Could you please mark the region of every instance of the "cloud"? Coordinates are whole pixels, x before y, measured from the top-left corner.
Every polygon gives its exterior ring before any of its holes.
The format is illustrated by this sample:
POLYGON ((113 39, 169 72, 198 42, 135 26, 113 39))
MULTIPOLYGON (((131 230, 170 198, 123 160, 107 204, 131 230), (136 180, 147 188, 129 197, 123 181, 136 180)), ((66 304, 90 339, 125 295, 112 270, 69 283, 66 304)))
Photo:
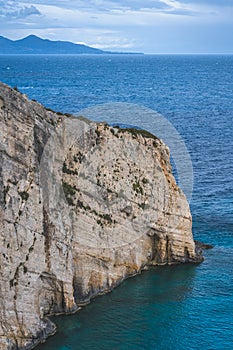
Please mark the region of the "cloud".
POLYGON ((20 8, 19 15, 21 17, 26 17, 32 15, 41 15, 40 11, 34 6, 32 5, 29 7, 25 7, 21 9, 20 8))
POLYGON ((183 0, 186 4, 173 0, 100 0, 68 0, 27 0, 23 1, 17 0, 10 0, 4 1, 0 0, 0 17, 5 18, 5 20, 20 19, 36 15, 42 15, 49 20, 47 21, 37 21, 39 26, 46 25, 50 22, 54 27, 56 21, 60 21, 62 27, 65 22, 75 21, 77 26, 82 20, 80 14, 82 14, 85 19, 90 14, 87 25, 89 25, 89 18, 93 20, 94 25, 102 15, 108 15, 114 25, 116 19, 118 20, 120 16, 125 18, 129 17, 129 24, 146 23, 146 21, 142 21, 138 18, 142 15, 145 19, 145 13, 149 13, 149 17, 154 14, 161 14, 181 16, 196 16, 198 13, 193 7, 191 0, 183 0))
POLYGON ((55 13, 58 8, 66 10, 84 12, 89 12, 95 15, 101 13, 112 13, 119 11, 123 12, 132 11, 140 12, 143 11, 151 11, 157 13, 162 13, 170 15, 191 16, 197 15, 206 8, 210 11, 212 7, 223 8, 229 6, 233 6, 233 0, 88 0, 90 1, 82 0, 34 0, 16 1, 12 0, 4 1, 0 0, 0 14, 4 15, 8 17, 14 16, 19 18, 23 16, 38 15, 43 11, 43 6, 53 8, 55 13))
POLYGON ((233 7, 233 3, 232 0, 180 0, 181 3, 187 4, 204 5, 214 6, 223 7, 229 7, 227 6, 233 7))
POLYGON ((124 0, 126 1, 120 0, 88 0, 90 1, 82 0, 72 0, 68 1, 62 0, 29 0, 26 2, 37 6, 42 5, 65 9, 67 10, 71 10, 88 11, 98 13, 105 13, 117 10, 126 11, 138 11, 142 10, 165 11, 173 8, 172 0, 171 1, 163 0, 124 0))
POLYGON ((233 0, 87 0, 0 0, 0 24, 1 34, 12 39, 17 39, 32 33, 42 37, 54 40, 66 40, 76 42, 81 41, 100 48, 105 48, 119 51, 123 50, 127 51, 131 50, 149 52, 186 52, 193 47, 192 53, 198 48, 203 51, 213 42, 213 48, 215 40, 212 34, 214 25, 218 29, 220 37, 226 48, 230 46, 228 38, 232 32, 233 20, 232 22, 233 0), (208 39, 203 35, 208 32, 208 39), (207 43, 197 44, 204 41, 204 37, 207 43))
POLYGON ((68 10, 83 12, 89 12, 95 14, 95 15, 107 13, 111 15, 127 14, 132 13, 136 13, 138 14, 147 12, 154 13, 163 13, 168 15, 193 16, 198 14, 196 8, 191 1, 186 4, 181 1, 171 0, 124 0, 92 0, 88 1, 84 0, 78 0, 76 1, 72 0, 68 3, 63 0, 58 1, 50 0, 46 1, 42 0, 28 0, 30 1, 38 6, 49 6, 52 8, 58 8, 68 10))
POLYGON ((21 6, 19 2, 13 1, 0 1, 0 17, 4 19, 20 19, 28 17, 32 15, 41 15, 40 11, 33 5, 29 6, 21 6))
POLYGON ((163 10, 171 8, 171 6, 161 0, 143 0, 145 1, 137 0, 132 1, 130 0, 121 1, 117 0, 119 1, 111 1, 107 2, 110 4, 111 2, 113 6, 114 3, 114 7, 120 9, 125 9, 135 11, 146 9, 161 10, 163 10))
POLYGON ((29 7, 24 7, 20 9, 17 11, 10 12, 6 15, 8 15, 8 17, 17 18, 24 18, 28 17, 32 15, 41 15, 40 11, 34 6, 32 5, 29 7))
POLYGON ((124 50, 131 50, 134 48, 136 40, 131 39, 131 40, 122 36, 122 34, 118 32, 116 32, 111 35, 107 35, 103 32, 102 35, 95 36, 94 42, 90 37, 88 43, 92 42, 91 43, 91 46, 101 49, 108 50, 117 50, 115 51, 124 50))
POLYGON ((188 16, 196 16, 201 12, 191 10, 183 9, 173 9, 165 12, 167 13, 165 14, 171 15, 188 16))

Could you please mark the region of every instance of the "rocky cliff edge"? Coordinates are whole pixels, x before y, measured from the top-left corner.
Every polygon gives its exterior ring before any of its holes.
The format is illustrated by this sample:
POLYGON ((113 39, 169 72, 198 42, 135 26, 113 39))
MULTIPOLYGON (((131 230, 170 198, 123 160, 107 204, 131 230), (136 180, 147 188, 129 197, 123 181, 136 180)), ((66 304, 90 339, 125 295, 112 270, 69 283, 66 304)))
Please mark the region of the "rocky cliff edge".
POLYGON ((0 350, 30 349, 55 331, 55 327, 46 316, 53 314, 73 312, 96 295, 111 290, 126 278, 133 275, 150 266, 200 261, 200 256, 196 255, 192 232, 192 221, 187 200, 175 181, 171 170, 169 150, 163 142, 147 132, 142 130, 113 128, 104 123, 94 123, 84 119, 56 113, 3 84, 0 84, 0 304, 0 350))

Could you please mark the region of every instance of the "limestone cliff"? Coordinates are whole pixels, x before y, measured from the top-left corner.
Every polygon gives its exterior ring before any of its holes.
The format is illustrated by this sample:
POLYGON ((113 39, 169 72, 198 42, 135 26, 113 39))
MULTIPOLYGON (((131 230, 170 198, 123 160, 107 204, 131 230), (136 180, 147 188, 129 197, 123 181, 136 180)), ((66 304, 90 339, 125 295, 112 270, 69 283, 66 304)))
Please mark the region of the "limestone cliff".
POLYGON ((112 289, 124 279, 151 265, 198 261, 191 229, 192 224, 189 206, 184 195, 176 184, 171 171, 168 148, 158 139, 147 132, 128 129, 113 128, 105 124, 92 123, 83 118, 77 119, 48 110, 36 102, 0 83, 0 267, 0 349, 30 349, 54 331, 56 327, 45 317, 50 314, 76 311, 79 305, 89 301, 91 297, 112 289))

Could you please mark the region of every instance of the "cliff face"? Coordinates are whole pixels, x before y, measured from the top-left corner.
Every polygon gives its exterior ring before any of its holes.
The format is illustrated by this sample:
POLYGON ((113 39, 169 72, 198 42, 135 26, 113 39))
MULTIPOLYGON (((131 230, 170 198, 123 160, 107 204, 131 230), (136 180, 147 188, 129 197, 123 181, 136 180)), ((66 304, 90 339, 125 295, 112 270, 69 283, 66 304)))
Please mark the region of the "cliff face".
POLYGON ((198 261, 191 230, 191 218, 189 206, 184 195, 176 184, 171 171, 168 148, 158 139, 146 132, 108 127, 106 124, 97 124, 52 112, 18 92, 0 83, 0 267, 0 349, 29 349, 55 330, 54 326, 45 316, 50 314, 75 311, 79 305, 89 301, 95 295, 110 290, 124 279, 151 265, 198 261))

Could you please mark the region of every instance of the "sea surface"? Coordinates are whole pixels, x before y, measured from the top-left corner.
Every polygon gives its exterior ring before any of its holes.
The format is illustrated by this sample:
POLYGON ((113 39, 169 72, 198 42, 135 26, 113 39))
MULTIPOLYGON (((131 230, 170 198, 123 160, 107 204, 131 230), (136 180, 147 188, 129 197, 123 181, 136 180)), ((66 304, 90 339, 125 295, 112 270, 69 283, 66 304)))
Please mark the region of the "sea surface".
MULTIPOLYGON (((214 249, 205 252, 205 261, 199 265, 188 265, 154 268, 124 282, 111 293, 94 299, 91 303, 73 316, 60 316, 53 319, 58 326, 58 333, 44 344, 38 346, 38 350, 124 350, 128 349, 137 350, 233 350, 233 56, 183 56, 117 55, 86 56, 0 56, 0 80, 12 86, 50 108, 60 112, 75 113, 98 104, 122 102, 146 107, 162 114, 174 126, 185 143, 192 161, 194 177, 192 199, 190 203, 193 217, 193 231, 195 239, 214 244, 214 249)), ((122 120, 131 125, 138 125, 138 118, 123 113, 122 120)), ((110 123, 115 121, 106 115, 105 120, 110 123)), ((143 127, 144 116, 139 120, 143 127)), ((144 127, 149 129, 147 120, 144 127)))

